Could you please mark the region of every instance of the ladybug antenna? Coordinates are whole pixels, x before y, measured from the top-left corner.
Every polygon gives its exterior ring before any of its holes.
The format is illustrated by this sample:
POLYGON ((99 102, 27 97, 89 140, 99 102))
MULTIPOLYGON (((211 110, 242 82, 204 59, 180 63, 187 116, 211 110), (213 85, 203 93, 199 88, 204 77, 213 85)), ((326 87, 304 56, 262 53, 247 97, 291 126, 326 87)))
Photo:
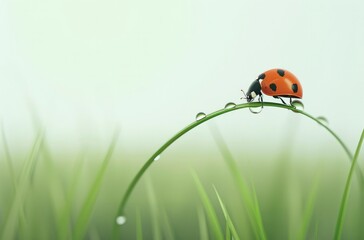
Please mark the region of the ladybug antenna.
POLYGON ((243 89, 241 89, 241 90, 244 95, 244 96, 239 99, 247 99, 247 95, 245 93, 243 89))

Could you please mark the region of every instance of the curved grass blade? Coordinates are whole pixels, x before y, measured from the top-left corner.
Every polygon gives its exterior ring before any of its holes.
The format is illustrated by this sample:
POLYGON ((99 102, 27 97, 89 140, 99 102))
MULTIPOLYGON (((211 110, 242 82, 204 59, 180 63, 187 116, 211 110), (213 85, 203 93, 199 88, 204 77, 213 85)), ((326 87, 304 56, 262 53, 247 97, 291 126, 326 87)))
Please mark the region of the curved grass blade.
POLYGON ((106 155, 98 172, 97 173, 96 177, 89 190, 85 201, 82 206, 83 206, 77 219, 73 239, 83 239, 86 229, 88 223, 91 215, 99 192, 101 188, 101 184, 113 153, 115 148, 119 132, 116 131, 113 138, 106 155))
POLYGON ((60 213, 57 218, 58 239, 67 239, 71 238, 71 232, 72 228, 71 224, 72 212, 72 207, 74 203, 73 201, 75 197, 83 166, 84 166, 84 157, 82 156, 79 161, 75 161, 73 169, 74 169, 74 171, 70 176, 71 180, 70 181, 71 185, 69 189, 65 192, 64 197, 64 202, 63 206, 61 206, 59 211, 60 213))
POLYGON ((216 143, 225 161, 228 166, 232 176, 239 189, 241 197, 245 204, 248 213, 249 219, 253 228, 255 235, 256 239, 266 239, 266 236, 261 215, 259 205, 257 200, 255 191, 251 191, 248 186, 239 170, 239 169, 233 157, 222 136, 218 129, 215 125, 210 125, 211 132, 216 143))
POLYGON ((337 220, 335 231, 335 235, 334 240, 339 240, 341 237, 343 223, 344 215, 346 208, 346 204, 349 194, 350 187, 354 170, 356 167, 357 160, 360 152, 364 137, 364 130, 363 130, 358 144, 355 153, 349 172, 346 182, 346 183, 345 187, 340 206, 340 208, 337 220))
POLYGON ((37 135, 28 158, 24 163, 22 167, 21 171, 16 181, 18 185, 11 205, 6 215, 4 225, 2 226, 0 239, 14 239, 17 233, 18 232, 22 232, 22 227, 26 221, 24 211, 24 204, 31 187, 31 181, 32 171, 35 163, 41 150, 44 135, 43 131, 40 130, 37 135))
POLYGON ((229 214, 228 213, 224 203, 223 202, 215 186, 214 185, 214 189, 218 199, 226 221, 226 239, 231 239, 231 237, 235 240, 240 240, 240 238, 233 223, 229 214))
MULTIPOLYGON (((147 181, 146 182, 147 188, 148 198, 150 205, 150 210, 152 226, 153 234, 153 238, 154 240, 158 240, 162 239, 162 236, 160 222, 160 218, 158 208, 157 200, 155 194, 155 192, 152 185, 151 180, 147 181)), ((148 179, 150 179, 149 177, 148 175, 148 179)))
POLYGON ((258 228, 259 238, 264 240, 267 239, 265 232, 264 226, 263 225, 263 221, 261 216, 259 203, 255 189, 253 184, 252 188, 253 196, 253 203, 255 208, 253 214, 254 214, 254 218, 257 219, 256 221, 258 225, 258 228))
POLYGON ((313 212, 314 208, 314 204, 316 199, 318 188, 318 182, 319 184, 318 177, 315 180, 309 195, 304 213, 303 219, 302 223, 301 228, 297 237, 297 239, 308 239, 307 232, 309 225, 313 212))
POLYGON ((218 218, 211 202, 205 190, 196 173, 193 172, 193 177, 195 181, 197 189, 201 199, 206 212, 207 216, 212 228, 212 230, 214 234, 214 239, 222 240, 224 239, 223 234, 220 228, 220 224, 218 220, 218 218))
MULTIPOLYGON (((190 124, 178 132, 157 150, 145 163, 137 173, 128 186, 126 191, 120 203, 116 216, 123 215, 125 206, 130 196, 136 185, 145 172, 151 165, 154 161, 154 159, 158 156, 174 142, 183 135, 199 125, 216 117, 227 113, 241 109, 249 108, 253 108, 268 107, 278 108, 290 110, 296 113, 301 114, 316 122, 323 127, 337 140, 344 150, 348 156, 350 161, 352 159, 352 155, 350 151, 343 141, 339 138, 337 134, 332 131, 329 127, 316 118, 307 113, 292 106, 277 103, 267 102, 251 102, 249 103, 239 104, 232 108, 224 108, 207 115, 203 118, 196 121, 190 124)), ((364 177, 362 173, 358 167, 358 177, 360 178, 360 182, 361 186, 364 186, 364 177)))
POLYGON ((13 186, 16 192, 17 187, 17 183, 15 171, 13 164, 12 158, 10 152, 7 140, 5 133, 4 126, 2 122, 1 125, 1 132, 3 145, 6 161, 7 162, 9 171, 13 186))
POLYGON ((204 212, 202 208, 199 208, 197 212, 198 213, 198 217, 199 233, 199 239, 202 240, 208 240, 209 238, 208 230, 207 228, 206 217, 204 212))
POLYGON ((136 215, 136 239, 139 240, 143 240, 143 231, 142 224, 141 215, 139 210, 137 210, 136 215))

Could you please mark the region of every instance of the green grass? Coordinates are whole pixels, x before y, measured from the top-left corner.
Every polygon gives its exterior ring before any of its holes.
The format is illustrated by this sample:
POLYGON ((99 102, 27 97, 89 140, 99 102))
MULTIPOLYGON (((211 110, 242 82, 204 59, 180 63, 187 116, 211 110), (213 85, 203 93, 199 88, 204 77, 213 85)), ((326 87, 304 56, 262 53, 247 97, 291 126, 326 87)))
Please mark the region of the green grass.
POLYGON ((236 240, 239 240, 240 238, 235 227, 233 222, 220 196, 220 195, 215 187, 214 187, 219 203, 225 219, 225 221, 226 227, 225 225, 226 230, 225 239, 230 239, 232 238, 236 240))
POLYGON ((359 168, 360 152, 364 136, 362 135, 354 155, 349 150, 342 140, 327 126, 304 112, 282 104, 264 103, 266 107, 274 107, 291 110, 319 123, 335 138, 348 156, 352 158, 350 162, 334 154, 343 150, 338 149, 332 154, 324 149, 320 152, 315 152, 319 163, 315 164, 304 156, 290 156, 290 149, 282 149, 279 154, 262 153, 257 157, 253 153, 230 147, 223 138, 223 133, 213 124, 210 129, 214 143, 208 148, 216 151, 194 154, 195 149, 185 149, 179 153, 168 153, 172 161, 159 161, 159 165, 149 171, 155 157, 159 155, 176 140, 195 127, 215 117, 235 110, 259 106, 255 103, 238 105, 234 108, 220 110, 192 123, 164 144, 134 176, 138 164, 131 161, 119 161, 126 156, 117 151, 117 130, 108 147, 69 153, 52 152, 48 145, 46 132, 40 128, 35 134, 33 143, 26 154, 19 154, 9 142, 3 129, 2 134, 0 173, 0 239, 7 239, 272 239, 278 239, 281 235, 291 239, 363 239, 364 235, 359 221, 364 214, 361 204, 363 193, 361 178, 354 182, 354 175, 360 176, 359 168), (281 158, 285 161, 270 162, 271 166, 262 166, 262 160, 266 158, 281 158), (127 221, 121 226, 116 224, 115 216, 126 215, 127 221), (247 161, 254 156, 254 160, 246 169, 247 161), (147 169, 149 178, 142 178, 147 169), (276 174, 272 174, 272 169, 277 170, 276 174), (194 175, 189 174, 192 167, 194 175), (277 176, 282 178, 277 182, 277 176))
POLYGON ((343 225, 343 221, 348 198, 352 180, 354 169, 356 169, 356 165, 358 157, 360 152, 364 137, 364 130, 363 130, 357 147, 355 153, 351 166, 346 182, 345 189, 342 198, 339 212, 335 231, 335 239, 337 240, 341 238, 342 229, 343 225))
POLYGON ((219 222, 217 215, 208 195, 204 189, 201 182, 196 173, 194 173, 193 176, 194 179, 198 190, 198 192, 201 198, 202 203, 211 226, 213 232, 213 236, 217 239, 219 240, 223 240, 225 238, 221 229, 221 225, 219 222))
POLYGON ((220 132, 216 126, 212 124, 211 131, 214 139, 220 152, 223 157, 232 177, 233 177, 234 181, 237 186, 241 196, 243 202, 248 212, 249 218, 255 234, 255 239, 266 239, 266 235, 263 224, 258 201, 257 200, 255 191, 252 191, 249 187, 241 173, 236 162, 233 157, 220 132))
POLYGON ((312 216, 314 212, 314 209, 315 201, 317 201, 317 194, 319 183, 319 179, 317 176, 313 184, 312 188, 310 191, 304 211, 302 218, 302 221, 300 229, 297 235, 296 239, 306 239, 308 238, 307 234, 309 227, 310 224, 312 220, 312 216))
MULTIPOLYGON (((247 103, 238 105, 220 110, 207 115, 199 113, 195 122, 192 123, 177 133, 156 151, 146 162, 135 176, 129 185, 120 204, 118 212, 122 215, 127 202, 133 190, 144 173, 152 164, 156 158, 160 156, 163 152, 168 147, 179 138, 189 131, 206 121, 218 116, 235 110, 247 108, 249 109, 263 107, 273 107, 287 109, 291 110, 296 113, 299 113, 316 122, 325 129, 337 140, 348 156, 350 161, 352 161, 352 170, 357 170, 360 186, 364 187, 364 177, 359 167, 356 168, 355 162, 356 160, 342 140, 335 132, 328 127, 327 121, 323 121, 324 117, 318 117, 316 118, 302 110, 298 109, 294 106, 267 102, 261 103, 247 103)), ((248 211, 251 224, 255 233, 255 237, 261 239, 266 239, 266 235, 263 224, 258 201, 255 191, 251 192, 240 173, 226 145, 222 139, 221 134, 215 129, 213 132, 214 137, 235 181, 239 187, 240 192, 248 211)), ((215 235, 218 239, 222 239, 222 234, 217 225, 218 225, 216 215, 212 210, 211 205, 196 175, 195 180, 206 211, 214 230, 215 235)), ((299 237, 305 236, 306 231, 309 218, 312 211, 312 206, 315 195, 312 194, 308 205, 308 209, 302 225, 299 237)), ((335 236, 337 237, 341 230, 341 217, 346 198, 343 197, 344 204, 341 205, 335 236)), ((350 185, 351 175, 350 173, 347 183, 350 185)), ((230 236, 230 230, 227 230, 226 234, 230 236)), ((346 185, 345 192, 349 189, 346 185)), ((346 192, 343 196, 347 196, 346 192)))
POLYGON ((16 180, 17 185, 13 194, 13 198, 6 214, 5 219, 2 230, 2 235, 1 235, 3 239, 12 239, 16 238, 16 230, 20 228, 21 233, 27 221, 24 211, 24 206, 25 200, 28 196, 33 184, 33 175, 35 170, 35 166, 37 162, 39 153, 41 149, 44 135, 42 131, 39 131, 29 154, 29 157, 24 161, 20 171, 20 173, 16 180))
POLYGON ((117 140, 119 133, 120 132, 116 131, 113 138, 109 148, 98 171, 92 184, 86 196, 81 209, 79 216, 77 217, 75 229, 73 239, 83 239, 85 235, 87 225, 89 220, 101 187, 102 182, 104 178, 105 173, 109 165, 110 160, 114 151, 117 140))
MULTIPOLYGON (((237 110, 242 109, 261 108, 262 106, 267 107, 286 109, 293 111, 294 113, 298 113, 316 122, 325 129, 337 140, 348 156, 350 161, 354 158, 350 151, 346 145, 338 135, 324 123, 321 120, 322 117, 316 118, 302 110, 297 109, 293 106, 288 105, 269 102, 253 102, 251 103, 246 103, 237 105, 232 108, 226 108, 216 111, 201 118, 190 124, 178 132, 157 150, 145 163, 137 173, 129 185, 120 203, 118 211, 118 215, 123 215, 126 204, 130 196, 140 179, 146 171, 152 164, 156 158, 160 156, 163 152, 166 149, 174 142, 182 136, 188 132, 201 124, 218 116, 237 110)), ((360 182, 361 186, 364 187, 364 176, 362 172, 359 168, 356 168, 360 182)))

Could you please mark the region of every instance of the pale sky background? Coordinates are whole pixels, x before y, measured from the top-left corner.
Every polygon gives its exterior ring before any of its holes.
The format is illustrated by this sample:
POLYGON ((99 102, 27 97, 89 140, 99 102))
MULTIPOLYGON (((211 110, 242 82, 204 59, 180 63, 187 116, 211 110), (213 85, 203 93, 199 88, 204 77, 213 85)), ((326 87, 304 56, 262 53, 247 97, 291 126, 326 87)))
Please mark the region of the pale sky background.
MULTIPOLYGON (((229 101, 242 103, 240 89, 247 89, 253 80, 263 71, 277 67, 288 69, 298 77, 303 87, 305 110, 312 115, 323 115, 329 119, 330 125, 353 150, 364 126, 363 92, 364 88, 364 5, 362 0, 257 1, 159 0, 150 1, 142 0, 125 1, 109 0, 58 0, 50 1, 0 0, 0 118, 10 143, 15 148, 27 147, 34 137, 34 129, 31 119, 31 108, 36 109, 43 123, 49 140, 55 148, 76 149, 83 145, 102 146, 108 143, 116 126, 120 126, 122 147, 131 151, 145 150, 149 154, 174 134, 193 120, 197 112, 203 111, 207 113, 220 109, 229 101)), ((297 139, 303 149, 326 146, 339 148, 327 133, 309 120, 284 110, 264 109, 261 114, 255 115, 243 110, 220 117, 215 121, 231 146, 280 146, 291 140, 288 131, 297 131, 297 139)), ((208 128, 199 128, 181 141, 194 147, 203 146, 209 137, 208 128)), ((265 101, 276 101, 266 96, 265 101)))

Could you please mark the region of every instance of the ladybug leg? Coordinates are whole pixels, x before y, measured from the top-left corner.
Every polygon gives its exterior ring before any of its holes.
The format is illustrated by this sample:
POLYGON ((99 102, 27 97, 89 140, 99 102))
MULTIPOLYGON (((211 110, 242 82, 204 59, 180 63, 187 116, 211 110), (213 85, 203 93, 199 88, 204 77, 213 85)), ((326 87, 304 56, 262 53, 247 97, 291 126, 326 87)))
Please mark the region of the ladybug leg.
POLYGON ((280 97, 278 97, 282 102, 283 104, 287 105, 284 100, 280 97))
POLYGON ((258 102, 261 102, 262 104, 262 109, 263 107, 263 97, 260 93, 258 100, 258 102))
POLYGON ((257 114, 261 112, 263 108, 263 98, 261 93, 258 98, 258 102, 261 102, 262 105, 260 111, 255 112, 255 111, 252 110, 252 108, 249 108, 249 109, 252 113, 257 114))

